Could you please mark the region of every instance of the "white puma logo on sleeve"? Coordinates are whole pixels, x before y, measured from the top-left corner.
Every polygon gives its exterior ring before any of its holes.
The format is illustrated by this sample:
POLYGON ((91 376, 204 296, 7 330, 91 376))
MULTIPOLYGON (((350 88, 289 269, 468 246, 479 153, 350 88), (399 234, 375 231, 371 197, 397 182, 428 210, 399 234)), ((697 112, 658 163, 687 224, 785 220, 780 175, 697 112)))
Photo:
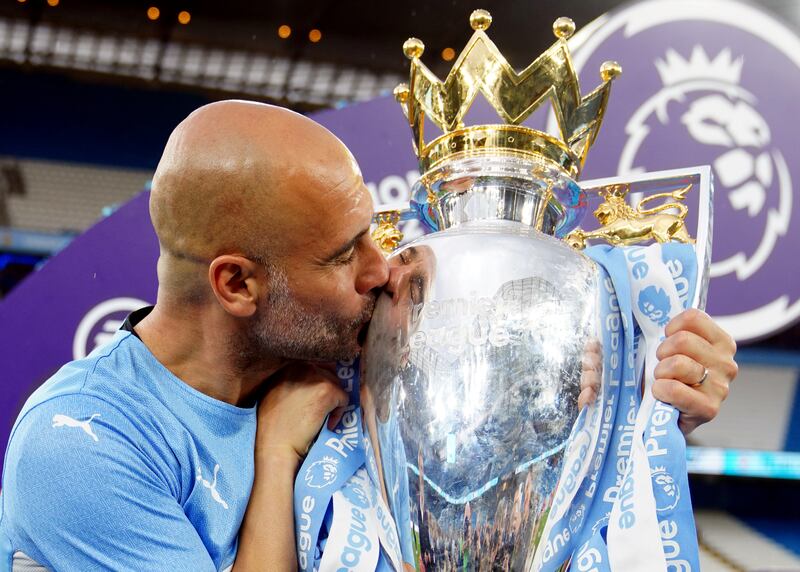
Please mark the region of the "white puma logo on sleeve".
POLYGON ((82 421, 74 419, 64 414, 57 414, 52 417, 52 428, 63 427, 79 427, 96 442, 100 441, 95 433, 91 430, 90 424, 95 418, 102 416, 98 413, 95 413, 88 419, 82 421))
POLYGON ((202 472, 200 466, 197 467, 196 480, 201 482, 204 487, 210 489, 210 493, 213 499, 220 504, 227 510, 229 506, 222 498, 216 488, 217 484, 217 476, 220 468, 220 464, 215 464, 214 471, 213 482, 210 482, 202 477, 202 472))

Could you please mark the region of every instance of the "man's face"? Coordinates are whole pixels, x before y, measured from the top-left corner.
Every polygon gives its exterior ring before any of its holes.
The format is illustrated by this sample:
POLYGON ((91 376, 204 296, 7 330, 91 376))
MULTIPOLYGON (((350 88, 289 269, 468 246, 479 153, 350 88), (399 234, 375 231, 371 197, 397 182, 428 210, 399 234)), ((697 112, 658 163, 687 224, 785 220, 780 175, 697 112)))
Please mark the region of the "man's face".
POLYGON ((304 205, 290 223, 294 228, 280 259, 267 268, 269 287, 266 303, 260 305, 254 326, 255 342, 266 351, 285 358, 326 361, 351 358, 359 352, 361 347, 360 334, 371 317, 378 289, 387 282, 388 268, 382 253, 370 238, 369 230, 372 217, 372 199, 355 168, 340 184, 314 198, 313 204, 304 205))

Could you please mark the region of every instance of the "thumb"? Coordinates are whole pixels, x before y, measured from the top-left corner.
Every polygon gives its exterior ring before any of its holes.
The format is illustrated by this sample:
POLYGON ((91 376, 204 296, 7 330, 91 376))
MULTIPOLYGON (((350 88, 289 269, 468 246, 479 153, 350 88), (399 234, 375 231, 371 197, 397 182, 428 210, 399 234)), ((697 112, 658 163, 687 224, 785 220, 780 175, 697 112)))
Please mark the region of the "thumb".
POLYGON ((339 423, 344 415, 348 411, 349 401, 349 397, 344 390, 340 390, 340 395, 337 396, 337 400, 335 406, 329 414, 327 426, 332 431, 339 423))

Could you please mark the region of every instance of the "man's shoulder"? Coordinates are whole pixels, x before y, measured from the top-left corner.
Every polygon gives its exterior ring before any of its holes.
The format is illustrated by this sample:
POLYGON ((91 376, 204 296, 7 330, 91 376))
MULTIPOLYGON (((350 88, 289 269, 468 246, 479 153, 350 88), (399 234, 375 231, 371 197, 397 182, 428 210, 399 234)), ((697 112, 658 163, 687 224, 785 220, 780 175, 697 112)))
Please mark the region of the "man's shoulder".
POLYGON ((174 490, 173 470, 160 455, 164 438, 143 430, 140 410, 132 410, 101 395, 90 391, 71 391, 61 390, 38 396, 36 401, 26 405, 13 427, 6 452, 2 481, 3 512, 7 524, 30 512, 26 508, 38 494, 48 498, 34 501, 61 505, 62 509, 78 513, 87 495, 99 494, 97 487, 80 484, 96 482, 101 479, 107 486, 125 488, 126 484, 149 475, 149 479, 165 490, 174 490), (72 482, 72 499, 59 498, 59 482, 72 482))
POLYGON ((50 395, 40 397, 37 402, 26 405, 13 427, 7 451, 6 466, 21 467, 20 463, 30 462, 41 467, 63 459, 78 461, 89 453, 95 454, 95 444, 104 441, 103 449, 136 448, 141 439, 141 434, 130 414, 109 400, 89 392, 54 392, 50 395))
POLYGON ((133 363, 131 333, 120 331, 107 343, 99 347, 87 356, 67 363, 58 370, 30 395, 20 413, 20 418, 33 409, 49 400, 63 396, 85 395, 114 402, 113 394, 119 391, 128 391, 125 385, 129 384, 135 376, 133 363))
MULTIPOLYGON (((11 542, 14 551, 20 550, 48 568, 57 562, 66 569, 84 569, 85 561, 112 563, 118 558, 157 558, 157 551, 171 545, 150 542, 152 530, 166 530, 167 526, 187 524, 179 504, 191 491, 191 485, 185 492, 182 486, 194 484, 189 470, 185 476, 165 452, 164 437, 142 428, 141 411, 130 411, 92 392, 59 392, 33 405, 20 416, 12 432, 4 465, 0 514, 0 534, 5 534, 11 542), (123 553, 115 553, 123 536, 126 542, 123 553), (126 527, 131 528, 113 541, 114 533, 126 527)), ((131 570, 134 566, 120 564, 124 568, 131 570)))
POLYGON ((124 346, 131 334, 120 331, 111 341, 84 358, 67 363, 34 392, 23 406, 12 429, 8 447, 6 465, 14 461, 15 456, 34 457, 41 453, 41 463, 48 463, 47 457, 81 456, 105 435, 107 441, 114 441, 117 447, 127 442, 135 444, 142 439, 138 421, 147 409, 146 399, 137 395, 129 367, 130 357, 124 346))

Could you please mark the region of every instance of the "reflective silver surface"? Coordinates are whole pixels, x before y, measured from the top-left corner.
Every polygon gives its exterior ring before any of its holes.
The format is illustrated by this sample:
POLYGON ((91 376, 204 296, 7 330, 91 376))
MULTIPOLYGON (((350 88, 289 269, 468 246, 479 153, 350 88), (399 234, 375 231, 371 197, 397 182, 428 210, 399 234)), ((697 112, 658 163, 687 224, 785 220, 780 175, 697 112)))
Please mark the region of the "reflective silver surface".
POLYGON ((471 221, 509 220, 521 222, 551 235, 563 236, 573 229, 584 216, 586 208, 585 196, 577 183, 556 166, 541 158, 511 154, 507 155, 470 155, 453 160, 425 174, 415 186, 412 195, 412 205, 428 226, 435 230, 441 230, 471 221))
MULTIPOLYGON (((532 228, 548 199, 532 174, 511 180, 506 176, 458 178, 460 189, 438 196, 438 224, 446 229, 423 237, 392 254, 390 285, 377 301, 362 360, 362 400, 368 432, 374 447, 383 489, 405 546, 410 548, 418 569, 435 570, 522 570, 536 549, 560 473, 562 451, 578 413, 577 404, 584 350, 596 336, 597 270, 591 261, 562 242, 532 228), (470 200, 481 208, 469 209, 470 200)), ((550 209, 557 220, 558 205, 550 209)))

